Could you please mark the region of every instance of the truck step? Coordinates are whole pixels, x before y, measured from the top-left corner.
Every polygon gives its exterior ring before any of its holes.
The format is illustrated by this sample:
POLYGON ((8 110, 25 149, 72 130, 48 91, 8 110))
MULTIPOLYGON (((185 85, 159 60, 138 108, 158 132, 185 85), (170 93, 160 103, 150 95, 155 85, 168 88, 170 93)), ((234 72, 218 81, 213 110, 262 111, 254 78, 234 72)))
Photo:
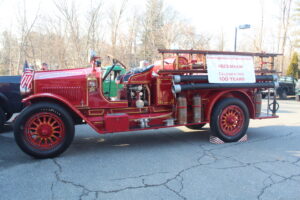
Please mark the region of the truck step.
POLYGON ((271 114, 273 113, 266 114, 268 113, 261 113, 259 116, 254 118, 255 119, 266 119, 273 118, 277 118, 280 116, 276 115, 271 114))

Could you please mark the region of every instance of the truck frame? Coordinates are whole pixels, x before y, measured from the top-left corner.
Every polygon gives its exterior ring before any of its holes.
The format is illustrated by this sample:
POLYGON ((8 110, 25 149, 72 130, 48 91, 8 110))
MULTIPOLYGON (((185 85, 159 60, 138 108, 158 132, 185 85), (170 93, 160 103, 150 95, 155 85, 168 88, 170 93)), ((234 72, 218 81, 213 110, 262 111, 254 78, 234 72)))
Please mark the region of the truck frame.
MULTIPOLYGON (((64 152, 72 142, 74 135, 74 125, 85 123, 89 125, 100 134, 119 132, 186 126, 192 129, 200 129, 208 122, 213 133, 226 142, 236 142, 246 134, 250 119, 258 119, 277 118, 276 111, 276 97, 268 104, 267 112, 263 114, 261 110, 262 101, 261 90, 268 88, 275 88, 277 79, 274 75, 274 58, 279 54, 191 50, 177 50, 159 49, 162 59, 142 70, 129 72, 109 79, 123 85, 116 97, 106 97, 103 92, 103 83, 109 75, 103 77, 99 64, 99 57, 91 56, 91 67, 87 68, 47 71, 38 72, 30 70, 24 73, 22 77, 20 90, 24 97, 23 102, 26 107, 15 120, 14 131, 15 139, 20 148, 26 153, 36 158, 49 158, 57 156, 64 152), (220 55, 247 56, 258 58, 259 66, 255 69, 256 77, 256 83, 227 83, 223 84, 209 83, 206 59, 207 55, 220 55), (266 64, 269 69, 263 69, 266 64)), ((114 58, 111 72, 119 61, 114 58)))

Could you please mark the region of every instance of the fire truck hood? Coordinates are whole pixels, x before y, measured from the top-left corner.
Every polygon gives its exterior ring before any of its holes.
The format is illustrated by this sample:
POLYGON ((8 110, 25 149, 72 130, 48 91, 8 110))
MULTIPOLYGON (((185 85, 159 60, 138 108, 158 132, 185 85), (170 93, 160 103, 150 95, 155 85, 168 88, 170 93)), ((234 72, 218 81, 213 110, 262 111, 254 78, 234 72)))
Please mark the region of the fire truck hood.
POLYGON ((35 74, 34 79, 37 80, 54 79, 60 78, 63 79, 70 77, 82 76, 86 76, 92 72, 92 68, 78 68, 76 69, 59 70, 47 71, 36 71, 35 74))

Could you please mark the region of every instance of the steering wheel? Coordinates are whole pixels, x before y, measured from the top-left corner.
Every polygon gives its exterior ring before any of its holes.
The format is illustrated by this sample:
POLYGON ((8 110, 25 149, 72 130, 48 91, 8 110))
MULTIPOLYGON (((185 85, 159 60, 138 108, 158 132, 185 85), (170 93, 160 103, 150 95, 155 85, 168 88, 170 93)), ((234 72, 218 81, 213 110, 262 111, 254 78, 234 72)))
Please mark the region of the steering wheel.
POLYGON ((127 69, 127 68, 122 62, 117 59, 115 59, 117 62, 118 63, 125 69, 127 69))
POLYGON ((124 64, 119 60, 118 59, 113 57, 112 55, 108 55, 108 58, 112 59, 113 63, 113 64, 117 64, 118 63, 125 69, 126 69, 128 68, 124 65, 126 64, 124 64))
POLYGON ((122 62, 115 58, 114 58, 110 55, 107 56, 112 59, 113 65, 112 66, 103 78, 102 80, 104 81, 107 77, 112 71, 118 63, 125 69, 127 69, 127 68, 122 62))

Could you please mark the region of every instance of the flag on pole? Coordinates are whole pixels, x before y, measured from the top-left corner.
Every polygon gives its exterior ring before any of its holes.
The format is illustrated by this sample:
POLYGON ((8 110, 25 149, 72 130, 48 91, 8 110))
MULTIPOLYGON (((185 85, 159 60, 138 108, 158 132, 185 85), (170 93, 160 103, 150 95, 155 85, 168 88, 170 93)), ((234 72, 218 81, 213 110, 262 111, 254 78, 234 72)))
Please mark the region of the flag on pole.
POLYGON ((26 59, 23 66, 23 72, 24 72, 29 69, 30 69, 28 63, 26 59))
POLYGON ((23 74, 21 79, 20 86, 22 88, 31 88, 32 81, 33 77, 33 71, 29 66, 27 60, 25 60, 25 62, 23 66, 23 74))

